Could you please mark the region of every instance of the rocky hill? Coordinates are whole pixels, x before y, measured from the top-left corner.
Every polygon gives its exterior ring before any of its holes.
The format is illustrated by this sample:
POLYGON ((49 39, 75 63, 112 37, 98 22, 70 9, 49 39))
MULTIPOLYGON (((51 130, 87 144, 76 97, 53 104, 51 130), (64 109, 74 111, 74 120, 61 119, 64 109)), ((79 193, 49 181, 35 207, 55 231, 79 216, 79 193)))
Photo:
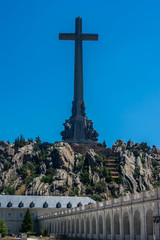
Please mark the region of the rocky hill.
POLYGON ((143 190, 148 190, 160 185, 160 150, 154 145, 152 149, 145 143, 138 143, 134 144, 132 141, 125 142, 121 140, 117 140, 115 144, 113 144, 112 148, 107 148, 101 144, 78 144, 74 143, 70 144, 62 142, 57 142, 53 144, 28 141, 24 141, 16 140, 14 144, 10 144, 9 142, 0 141, 0 193, 10 194, 41 195, 68 195, 72 196, 76 195, 83 196, 87 195, 96 200, 101 200, 126 194, 131 193, 139 192, 143 190))

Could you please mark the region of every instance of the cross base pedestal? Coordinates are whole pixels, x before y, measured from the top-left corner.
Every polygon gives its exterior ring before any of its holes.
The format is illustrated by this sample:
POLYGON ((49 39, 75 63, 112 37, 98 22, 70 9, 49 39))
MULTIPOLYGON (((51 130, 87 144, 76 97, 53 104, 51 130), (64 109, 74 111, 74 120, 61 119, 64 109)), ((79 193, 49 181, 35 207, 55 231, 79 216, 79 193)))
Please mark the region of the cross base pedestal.
POLYGON ((65 130, 61 132, 62 138, 64 141, 69 142, 86 143, 90 143, 98 141, 98 133, 94 130, 93 126, 93 122, 86 117, 85 111, 85 107, 84 102, 74 102, 73 100, 72 115, 69 120, 65 120, 67 121, 63 124, 65 129, 65 130))

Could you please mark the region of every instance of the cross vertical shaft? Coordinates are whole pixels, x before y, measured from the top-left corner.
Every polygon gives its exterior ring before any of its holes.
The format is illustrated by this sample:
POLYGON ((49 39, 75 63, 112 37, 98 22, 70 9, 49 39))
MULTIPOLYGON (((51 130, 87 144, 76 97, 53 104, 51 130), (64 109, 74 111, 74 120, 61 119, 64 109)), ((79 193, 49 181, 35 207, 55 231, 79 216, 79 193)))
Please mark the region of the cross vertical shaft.
POLYGON ((79 102, 83 102, 83 68, 82 51, 82 41, 81 37, 82 31, 82 19, 80 18, 76 18, 75 32, 77 37, 75 41, 75 57, 74 74, 74 101, 76 102, 81 101, 79 102))

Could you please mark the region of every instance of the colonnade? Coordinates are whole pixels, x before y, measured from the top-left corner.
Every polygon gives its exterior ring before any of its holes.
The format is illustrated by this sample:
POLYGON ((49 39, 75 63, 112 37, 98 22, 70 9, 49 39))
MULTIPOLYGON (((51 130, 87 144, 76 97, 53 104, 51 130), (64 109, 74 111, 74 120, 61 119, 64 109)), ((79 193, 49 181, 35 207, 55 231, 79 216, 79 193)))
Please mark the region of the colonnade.
POLYGON ((160 202, 160 189, 154 189, 153 191, 127 196, 126 199, 122 197, 118 199, 114 199, 100 203, 84 206, 78 208, 65 210, 47 216, 43 216, 39 218, 40 227, 46 227, 49 233, 53 233, 62 235, 66 235, 71 238, 99 239, 122 240, 149 240, 156 239, 160 240, 160 228, 159 224, 160 216, 159 212, 160 202))

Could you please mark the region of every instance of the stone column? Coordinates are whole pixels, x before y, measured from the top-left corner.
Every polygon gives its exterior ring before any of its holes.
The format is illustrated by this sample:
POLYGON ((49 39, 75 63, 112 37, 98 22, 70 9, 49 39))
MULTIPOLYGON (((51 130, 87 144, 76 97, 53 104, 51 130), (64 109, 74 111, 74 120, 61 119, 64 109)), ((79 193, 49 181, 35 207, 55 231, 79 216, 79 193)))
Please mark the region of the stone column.
POLYGON ((111 240, 114 240, 114 216, 113 209, 110 211, 112 212, 111 217, 111 240))
POLYGON ((133 216, 134 218, 133 213, 133 209, 131 205, 129 213, 130 227, 130 240, 133 240, 134 238, 134 228, 133 225, 134 223, 133 216))
POLYGON ((146 240, 147 239, 146 224, 145 208, 145 207, 146 206, 142 205, 141 212, 141 240, 146 240))
POLYGON ((74 232, 73 236, 76 237, 77 236, 76 227, 76 217, 74 215, 74 232))
POLYGON ((96 217, 96 234, 98 240, 100 238, 99 229, 99 217, 97 212, 96 217))
POLYGON ((123 222, 123 211, 121 206, 119 217, 120 231, 120 240, 123 240, 124 236, 123 222))
POLYGON ((69 233, 68 230, 68 218, 66 218, 66 233, 67 237, 69 233))
POLYGON ((80 214, 79 221, 79 238, 82 238, 82 231, 81 226, 82 228, 81 223, 81 216, 80 214))
POLYGON ((103 216, 103 239, 106 240, 106 211, 104 211, 103 216))
POLYGON ((72 238, 73 237, 72 228, 72 218, 70 218, 70 237, 72 238))
POLYGON ((85 240, 87 238, 86 234, 87 236, 86 225, 86 213, 84 216, 84 236, 85 240))
POLYGON ((93 239, 93 235, 92 222, 92 213, 90 216, 90 239, 93 239))

